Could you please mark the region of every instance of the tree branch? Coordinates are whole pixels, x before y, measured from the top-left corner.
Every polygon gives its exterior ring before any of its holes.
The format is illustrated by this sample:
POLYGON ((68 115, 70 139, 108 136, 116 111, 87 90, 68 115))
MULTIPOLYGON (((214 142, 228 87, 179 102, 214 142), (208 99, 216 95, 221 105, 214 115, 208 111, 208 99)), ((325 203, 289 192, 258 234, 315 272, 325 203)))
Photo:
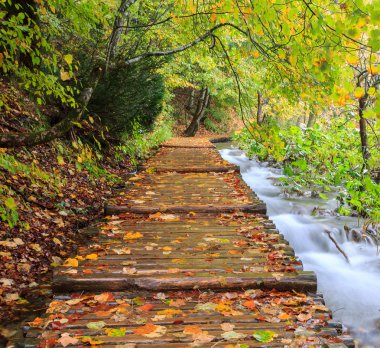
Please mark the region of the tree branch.
POLYGON ((247 36, 246 32, 237 26, 231 23, 221 23, 208 30, 208 31, 191 42, 182 46, 165 51, 147 52, 135 57, 129 59, 125 61, 125 64, 130 65, 138 62, 143 59, 150 57, 160 57, 175 54, 186 50, 197 45, 198 44, 208 38, 217 30, 223 27, 231 27, 237 30, 247 36))

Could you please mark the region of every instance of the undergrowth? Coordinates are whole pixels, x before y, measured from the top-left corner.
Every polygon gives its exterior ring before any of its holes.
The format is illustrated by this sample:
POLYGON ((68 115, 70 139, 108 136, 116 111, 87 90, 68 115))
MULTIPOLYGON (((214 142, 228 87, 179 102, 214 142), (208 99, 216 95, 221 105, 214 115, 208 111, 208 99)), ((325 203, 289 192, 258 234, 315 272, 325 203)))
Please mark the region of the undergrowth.
MULTIPOLYGON (((380 153, 378 148, 373 146, 368 166, 364 165, 362 157, 359 132, 353 122, 342 122, 342 120, 333 120, 321 125, 316 125, 312 128, 302 128, 290 125, 281 125, 273 120, 261 125, 255 124, 251 127, 235 135, 235 139, 239 142, 240 146, 247 151, 247 156, 256 156, 259 161, 274 161, 282 164, 284 177, 280 181, 286 190, 294 192, 302 192, 306 189, 316 191, 322 199, 327 199, 326 193, 334 189, 338 190, 337 200, 341 203, 337 211, 344 216, 355 213, 368 218, 377 223, 380 221, 380 204, 378 198, 380 194, 380 184, 376 182, 380 159, 380 153)), ((374 143, 376 139, 370 139, 370 143, 374 143)))

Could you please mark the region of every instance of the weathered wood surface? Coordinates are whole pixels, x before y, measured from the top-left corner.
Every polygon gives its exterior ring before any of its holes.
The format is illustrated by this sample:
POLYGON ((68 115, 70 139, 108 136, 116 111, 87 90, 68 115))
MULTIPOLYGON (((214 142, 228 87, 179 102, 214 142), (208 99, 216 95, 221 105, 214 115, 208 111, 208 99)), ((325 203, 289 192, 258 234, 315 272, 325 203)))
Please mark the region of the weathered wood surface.
POLYGON ((240 176, 233 172, 221 173, 210 172, 204 173, 179 173, 175 172, 157 173, 149 173, 140 173, 128 180, 134 181, 134 187, 125 192, 120 192, 119 196, 109 201, 105 208, 106 214, 117 214, 123 212, 144 213, 167 212, 219 212, 241 210, 252 212, 266 212, 265 205, 258 199, 244 182, 240 176))
POLYGON ((94 344, 104 347, 113 347, 128 343, 138 347, 189 347, 194 345, 204 347, 225 347, 229 344, 238 347, 242 344, 246 344, 250 347, 283 347, 287 346, 298 347, 317 347, 333 345, 338 342, 353 346, 353 342, 349 337, 341 336, 342 330, 340 325, 331 321, 331 314, 319 295, 307 295, 290 292, 248 290, 218 293, 194 291, 160 292, 132 292, 93 294, 74 294, 56 297, 50 304, 45 317, 31 323, 26 335, 30 343, 42 340, 50 343, 50 347, 61 347, 59 340, 64 335, 69 335, 78 341, 71 346, 83 346, 85 341, 92 340, 94 344), (253 333, 269 331, 275 335, 270 343, 262 343, 254 338, 253 333), (91 323, 100 323, 97 329, 92 328, 91 323), (239 333, 240 339, 232 338, 239 333))
POLYGON ((316 291, 316 279, 312 272, 303 272, 301 262, 294 257, 294 253, 277 230, 264 228, 271 223, 263 215, 246 213, 202 214, 192 212, 188 214, 167 214, 157 213, 146 216, 128 214, 112 218, 99 225, 99 235, 94 237, 94 242, 78 250, 84 259, 78 261, 78 267, 56 267, 53 286, 56 291, 80 290, 99 291, 119 291, 134 288, 158 290, 189 289, 195 288, 204 289, 261 288, 286 290, 293 289, 299 291, 316 291), (85 257, 96 254, 96 260, 89 260, 85 257))
POLYGON ((67 337, 71 338, 71 346, 81 347, 90 346, 123 348, 148 347, 354 347, 352 339, 344 334, 340 325, 331 321, 331 314, 320 295, 316 295, 317 282, 314 273, 304 271, 293 250, 265 214, 265 206, 242 180, 233 167, 223 161, 207 138, 195 139, 177 138, 168 142, 145 166, 145 171, 130 178, 128 191, 123 191, 107 205, 106 212, 118 215, 109 215, 88 233, 89 244, 78 247, 76 255, 54 270, 53 286, 56 295, 42 318, 38 318, 26 327, 26 337, 22 347, 62 347, 67 337), (254 334, 265 331, 273 335, 268 342, 260 342, 254 334))
POLYGON ((208 137, 180 137, 176 138, 173 138, 167 141, 163 144, 162 143, 162 147, 177 148, 187 148, 198 149, 215 148, 215 146, 210 142, 210 138, 208 137))
POLYGON ((205 148, 200 151, 196 151, 192 148, 174 148, 162 147, 159 151, 156 156, 147 161, 141 169, 144 170, 148 169, 153 172, 169 172, 171 171, 179 173, 189 173, 196 172, 200 173, 205 172, 220 172, 239 171, 239 167, 223 160, 215 148, 205 148))

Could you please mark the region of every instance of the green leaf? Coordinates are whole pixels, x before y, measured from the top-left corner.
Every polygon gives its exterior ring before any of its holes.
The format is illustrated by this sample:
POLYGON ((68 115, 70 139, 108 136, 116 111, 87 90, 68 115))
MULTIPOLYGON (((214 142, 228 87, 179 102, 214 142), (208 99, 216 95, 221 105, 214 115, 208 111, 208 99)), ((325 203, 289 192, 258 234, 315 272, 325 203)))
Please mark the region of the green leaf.
POLYGON ((297 167, 301 170, 306 170, 308 167, 308 165, 305 159, 300 159, 291 163, 293 165, 291 166, 295 166, 297 167))
POLYGON ((104 321, 98 321, 96 322, 91 322, 86 325, 87 327, 88 328, 94 330, 100 330, 107 325, 106 324, 104 321))
POLYGON ((70 54, 68 54, 64 56, 64 59, 68 65, 71 65, 73 61, 73 56, 70 54))
POLYGON ((253 334, 253 339, 254 337, 257 341, 267 343, 267 342, 271 342, 277 334, 275 332, 267 330, 263 331, 255 331, 253 334))
POLYGON ((16 209, 17 205, 15 201, 12 197, 8 197, 5 201, 5 206, 8 208, 12 210, 16 209))
POLYGON ((326 194, 320 193, 319 192, 319 197, 325 200, 328 200, 328 196, 324 195, 326 194))

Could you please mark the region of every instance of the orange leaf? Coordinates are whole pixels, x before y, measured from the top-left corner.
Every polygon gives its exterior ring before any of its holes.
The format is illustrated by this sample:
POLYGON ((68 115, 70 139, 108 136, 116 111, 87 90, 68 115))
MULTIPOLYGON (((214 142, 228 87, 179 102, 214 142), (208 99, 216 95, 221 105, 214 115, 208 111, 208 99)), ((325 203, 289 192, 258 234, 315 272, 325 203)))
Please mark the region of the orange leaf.
POLYGON ((290 315, 284 312, 279 315, 278 316, 279 319, 282 320, 286 321, 287 320, 291 317, 290 315))
POLYGON ((100 302, 106 302, 113 301, 114 299, 114 295, 111 293, 107 292, 99 295, 94 296, 94 300, 100 302))
POLYGON ((155 306, 152 304, 147 303, 140 307, 138 307, 138 310, 143 311, 151 311, 155 306))
POLYGON ((199 326, 195 326, 195 325, 193 326, 186 326, 184 330, 183 331, 184 334, 192 335, 201 333, 202 331, 202 330, 199 326))
POLYGON ((45 321, 41 318, 38 317, 36 318, 31 322, 29 322, 29 325, 32 327, 37 327, 41 326, 44 322, 45 321))
POLYGON ((251 310, 255 308, 256 306, 254 302, 255 301, 250 300, 249 301, 245 301, 243 304, 246 308, 251 309, 251 310))
POLYGON ((147 323, 146 325, 139 327, 133 330, 133 332, 134 334, 143 335, 151 333, 155 331, 157 327, 157 326, 151 323, 147 323))

